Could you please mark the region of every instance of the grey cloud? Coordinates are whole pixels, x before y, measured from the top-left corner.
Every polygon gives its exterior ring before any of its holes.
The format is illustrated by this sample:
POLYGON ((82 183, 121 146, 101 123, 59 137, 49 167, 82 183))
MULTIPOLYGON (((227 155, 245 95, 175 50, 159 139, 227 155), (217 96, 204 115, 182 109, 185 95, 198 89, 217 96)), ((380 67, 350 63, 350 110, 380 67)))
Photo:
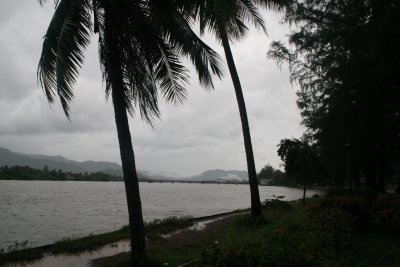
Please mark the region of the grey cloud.
MULTIPOLYGON (((53 11, 51 4, 42 9, 34 0, 15 1, 11 0, 0 0, 0 53, 0 145, 18 152, 54 155, 59 154, 75 160, 104 160, 120 162, 117 138, 111 101, 105 100, 98 59, 96 35, 86 54, 86 60, 74 89, 76 94, 72 107, 71 123, 66 119, 58 102, 50 106, 36 83, 36 69, 41 47, 42 39, 53 11)), ((200 87, 192 67, 192 78, 188 87, 189 97, 183 105, 173 106, 160 101, 162 114, 161 121, 155 121, 154 129, 140 120, 140 115, 130 119, 130 125, 138 168, 155 172, 177 172, 191 174, 214 168, 235 169, 246 169, 246 165, 239 114, 232 84, 227 67, 223 65, 225 76, 221 81, 215 80, 215 90, 206 91, 200 87)), ((299 137, 304 129, 299 125, 300 117, 295 102, 295 89, 290 85, 287 71, 284 67, 280 71, 274 62, 267 59, 266 53, 272 39, 281 39, 288 30, 287 27, 278 23, 280 16, 270 12, 264 12, 267 22, 269 38, 253 29, 244 40, 232 47, 244 91, 248 112, 257 168, 269 163, 278 168, 280 161, 276 153, 276 146, 283 137, 299 137)), ((210 36, 206 36, 206 41, 223 56, 223 50, 210 36)))

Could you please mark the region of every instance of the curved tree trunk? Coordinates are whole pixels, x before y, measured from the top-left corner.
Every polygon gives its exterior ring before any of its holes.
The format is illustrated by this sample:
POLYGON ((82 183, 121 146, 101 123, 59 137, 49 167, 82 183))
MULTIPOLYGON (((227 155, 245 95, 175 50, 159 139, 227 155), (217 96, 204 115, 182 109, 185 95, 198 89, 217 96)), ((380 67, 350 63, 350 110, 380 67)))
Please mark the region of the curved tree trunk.
POLYGON ((225 54, 228 66, 231 76, 234 87, 240 115, 241 121, 244 140, 244 143, 247 161, 247 166, 249 179, 251 198, 251 214, 256 217, 260 217, 263 216, 261 206, 258 187, 257 177, 254 158, 250 132, 245 103, 239 77, 237 72, 227 36, 221 36, 221 39, 225 54))
POLYGON ((114 53, 111 48, 109 57, 111 65, 109 74, 112 88, 112 97, 119 144, 126 194, 129 218, 129 224, 131 248, 131 258, 135 259, 146 258, 147 256, 145 242, 145 237, 141 203, 140 196, 138 178, 136 170, 134 154, 129 127, 128 118, 126 108, 122 76, 121 67, 119 60, 118 53, 114 53))

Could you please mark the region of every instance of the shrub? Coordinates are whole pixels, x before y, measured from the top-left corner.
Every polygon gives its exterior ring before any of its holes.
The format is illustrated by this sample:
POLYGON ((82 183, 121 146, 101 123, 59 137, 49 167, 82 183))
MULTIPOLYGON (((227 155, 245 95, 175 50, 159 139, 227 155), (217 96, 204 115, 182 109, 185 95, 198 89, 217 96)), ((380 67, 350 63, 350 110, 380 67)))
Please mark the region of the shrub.
POLYGON ((277 210, 289 210, 292 208, 290 204, 286 201, 283 201, 275 198, 273 199, 266 199, 262 204, 263 207, 268 209, 277 210))
POLYGON ((349 231, 351 223, 349 216, 339 209, 331 209, 323 211, 327 214, 318 214, 321 218, 314 217, 308 225, 293 225, 277 227, 274 231, 267 231, 256 239, 237 248, 228 248, 215 243, 211 250, 203 252, 202 261, 195 264, 194 266, 214 266, 218 267, 233 266, 283 267, 336 266, 352 266, 345 252, 350 241, 350 237, 351 231, 349 231), (341 265, 336 264, 339 261, 341 265))
MULTIPOLYGON (((311 217, 311 222, 310 226, 311 232, 315 232, 320 235, 322 234, 325 235, 328 240, 323 240, 327 245, 331 244, 332 246, 331 251, 333 251, 335 256, 343 255, 351 241, 352 231, 353 233, 354 220, 353 216, 352 216, 343 210, 339 208, 334 207, 330 207, 330 208, 314 210, 310 217, 311 217)), ((320 249, 320 246, 324 246, 324 243, 318 244, 317 242, 317 246, 315 249, 320 249)))
POLYGON ((281 228, 277 228, 275 232, 262 237, 256 241, 256 244, 248 244, 244 247, 239 248, 227 248, 220 245, 216 245, 209 251, 204 251, 202 262, 194 266, 208 266, 223 267, 227 266, 232 267, 244 266, 275 267, 287 267, 292 266, 305 267, 305 265, 303 249, 300 244, 304 241, 304 236, 306 232, 301 226, 294 226, 293 227, 281 228))
POLYGON ((371 218, 370 209, 372 202, 368 199, 362 196, 358 196, 352 195, 354 196, 334 196, 328 197, 319 205, 319 209, 324 210, 324 209, 337 208, 342 210, 348 213, 354 220, 355 225, 360 229, 365 229, 369 227, 371 222, 371 218))
POLYGON ((327 198, 328 197, 335 196, 343 196, 348 194, 348 190, 346 188, 342 187, 332 187, 334 188, 329 188, 326 193, 327 198))
POLYGON ((389 195, 378 198, 373 204, 371 209, 374 215, 378 217, 381 221, 387 230, 391 232, 396 234, 400 234, 400 195, 396 194, 392 194, 394 195, 389 195))
POLYGON ((353 189, 352 195, 357 196, 363 197, 372 203, 377 197, 378 196, 376 192, 369 188, 357 188, 353 189))

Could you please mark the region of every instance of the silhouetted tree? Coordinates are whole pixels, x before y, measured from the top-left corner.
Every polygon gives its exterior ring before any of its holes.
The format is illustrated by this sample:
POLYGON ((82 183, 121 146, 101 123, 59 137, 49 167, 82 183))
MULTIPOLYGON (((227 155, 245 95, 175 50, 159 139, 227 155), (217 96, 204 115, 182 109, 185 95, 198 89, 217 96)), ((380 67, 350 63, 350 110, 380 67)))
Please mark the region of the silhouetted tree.
POLYGON ((397 22, 400 12, 400 1, 386 0, 379 1, 375 0, 358 1, 354 0, 311 0, 309 1, 297 1, 287 11, 285 19, 300 26, 289 36, 290 46, 286 46, 281 42, 274 42, 268 55, 280 62, 289 62, 292 81, 297 81, 300 86, 298 103, 308 135, 318 144, 324 161, 337 186, 342 186, 346 183, 347 157, 350 156, 351 178, 347 183, 354 181, 356 187, 360 185, 361 176, 365 177, 366 185, 378 191, 383 191, 388 178, 388 171, 396 158, 399 157, 400 101, 399 79, 400 69, 398 63, 400 59, 400 28, 397 22), (346 156, 345 144, 351 144, 352 151, 346 156))
POLYGON ((285 171, 287 176, 293 177, 298 184, 302 184, 304 189, 303 194, 303 203, 305 203, 306 189, 308 185, 312 185, 319 181, 323 180, 326 176, 326 171, 324 166, 320 160, 318 154, 313 147, 309 145, 306 141, 302 141, 297 139, 283 139, 278 146, 278 154, 281 158, 284 163, 285 171))
POLYGON ((190 13, 196 18, 200 26, 201 34, 209 30, 223 46, 228 67, 234 87, 239 110, 242 127, 249 179, 250 190, 251 194, 251 214, 256 217, 262 216, 261 204, 259 194, 256 169, 255 164, 249 125, 243 92, 238 74, 230 47, 230 43, 243 37, 247 29, 246 22, 249 22, 265 31, 265 28, 263 20, 257 9, 256 3, 267 7, 279 9, 286 5, 289 0, 276 0, 272 1, 266 0, 258 0, 254 1, 242 0, 193 0, 191 1, 179 1, 184 7, 190 13))
POLYGON ((277 185, 292 186, 296 184, 288 178, 281 170, 273 168, 271 165, 268 164, 262 168, 258 174, 258 179, 266 179, 270 180, 270 185, 277 185))
MULTIPOLYGON (((123 0, 119 1, 105 0, 54 0, 56 9, 44 39, 38 70, 38 79, 46 95, 49 102, 53 102, 56 93, 59 97, 63 108, 68 119, 70 109, 69 104, 73 97, 72 88, 84 59, 84 51, 90 41, 93 30, 99 36, 99 54, 106 95, 112 97, 127 198, 131 241, 131 258, 146 257, 145 237, 139 187, 127 113, 134 114, 137 108, 142 118, 149 122, 153 119, 159 117, 158 100, 158 90, 169 101, 175 103, 183 102, 187 94, 184 84, 188 79, 186 70, 178 56, 186 56, 193 62, 202 85, 212 85, 210 70, 219 76, 221 75, 218 63, 218 55, 198 38, 191 29, 184 14, 180 13, 172 0, 159 1, 155 0, 143 1, 123 0)), ((47 1, 39 0, 41 4, 47 1)))

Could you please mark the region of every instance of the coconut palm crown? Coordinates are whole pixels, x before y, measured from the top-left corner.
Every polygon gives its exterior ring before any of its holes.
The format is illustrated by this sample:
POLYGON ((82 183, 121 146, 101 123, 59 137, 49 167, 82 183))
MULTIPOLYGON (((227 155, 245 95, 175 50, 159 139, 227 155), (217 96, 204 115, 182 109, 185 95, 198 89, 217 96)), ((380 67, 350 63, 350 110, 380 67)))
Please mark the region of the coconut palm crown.
POLYGON ((246 23, 250 23, 266 32, 266 28, 262 17, 258 11, 257 5, 267 8, 279 9, 288 5, 291 0, 276 0, 272 1, 268 0, 195 0, 189 1, 181 0, 177 0, 180 7, 197 20, 200 26, 201 33, 208 31, 212 33, 216 38, 222 44, 234 87, 240 115, 242 126, 249 179, 251 198, 251 212, 254 217, 263 217, 262 212, 259 194, 257 177, 249 125, 244 97, 240 81, 230 47, 230 43, 243 37, 248 29, 246 23))
MULTIPOLYGON (((177 8, 173 0, 54 0, 55 11, 43 41, 43 47, 38 68, 38 81, 51 104, 58 95, 66 116, 70 119, 70 104, 73 99, 73 87, 85 58, 84 51, 92 39, 92 33, 98 34, 99 55, 105 88, 105 93, 108 98, 111 94, 114 109, 128 206, 132 258, 146 256, 144 228, 138 181, 127 113, 134 114, 138 110, 142 118, 151 123, 153 119, 159 117, 158 97, 160 93, 168 102, 181 103, 187 95, 185 85, 188 80, 187 70, 182 63, 180 57, 187 57, 195 66, 201 85, 212 86, 212 73, 220 77, 219 56, 196 36, 190 27, 186 12, 177 8)), ((44 4, 47 0, 39 0, 40 4, 44 4)))
MULTIPOLYGON (((173 1, 148 1, 126 0, 113 1, 109 0, 54 0, 55 12, 44 38, 43 47, 38 69, 38 79, 50 103, 54 102, 55 93, 59 96, 63 108, 67 117, 70 117, 70 103, 73 98, 73 87, 84 59, 84 51, 91 41, 91 35, 93 31, 99 35, 99 52, 104 81, 106 82, 106 96, 111 91, 109 50, 114 49, 118 52, 124 82, 125 104, 128 111, 133 114, 135 110, 134 107, 138 107, 143 118, 149 122, 160 115, 157 103, 157 94, 159 90, 167 100, 174 103, 182 102, 185 98, 187 93, 184 84, 188 81, 187 70, 182 64, 179 56, 186 56, 191 60, 196 68, 201 84, 208 86, 212 85, 211 72, 221 77, 221 71, 218 64, 219 56, 196 36, 182 13, 178 12, 173 1)), ((38 0, 42 4, 49 0, 38 0)))

